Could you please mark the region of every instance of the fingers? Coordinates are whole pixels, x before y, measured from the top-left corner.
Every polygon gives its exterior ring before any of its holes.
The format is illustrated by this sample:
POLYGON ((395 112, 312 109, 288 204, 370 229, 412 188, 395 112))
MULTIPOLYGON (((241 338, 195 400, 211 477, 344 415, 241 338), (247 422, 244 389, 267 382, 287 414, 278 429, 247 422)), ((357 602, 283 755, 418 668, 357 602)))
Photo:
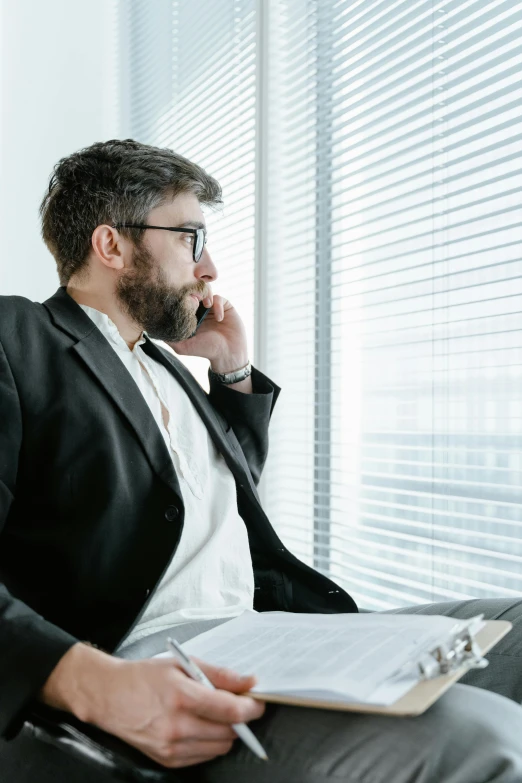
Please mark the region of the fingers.
POLYGON ((180 746, 185 743, 198 741, 205 742, 229 742, 234 740, 237 736, 232 728, 232 724, 220 723, 210 721, 189 712, 182 712, 171 724, 170 729, 167 728, 164 739, 168 745, 179 743, 180 746))
POLYGON ((225 311, 232 308, 231 302, 219 295, 209 295, 202 300, 202 303, 207 307, 211 307, 215 320, 219 322, 223 320, 225 311))
POLYGON ((232 670, 222 667, 217 667, 195 658, 194 660, 216 688, 226 690, 235 693, 243 693, 251 689, 256 684, 256 678, 252 675, 242 675, 232 670))
POLYGON ((223 320, 225 311, 232 308, 232 304, 225 298, 219 295, 214 295, 210 285, 207 285, 207 289, 205 297, 200 301, 206 308, 212 308, 212 310, 215 320, 219 322, 223 320))
POLYGON ((265 709, 264 703, 253 699, 247 696, 239 695, 222 690, 211 691, 206 686, 188 679, 183 685, 180 697, 183 708, 194 715, 212 722, 228 724, 247 722, 261 717, 265 709))
POLYGON ((230 725, 208 721, 188 712, 184 712, 164 731, 161 743, 151 754, 150 750, 147 754, 166 767, 178 767, 187 766, 205 761, 227 753, 231 748, 237 736, 230 725))
POLYGON ((189 742, 179 743, 174 743, 164 748, 159 752, 146 754, 167 768, 177 768, 189 766, 202 763, 210 760, 220 755, 224 755, 229 752, 233 744, 234 739, 222 741, 201 741, 197 740, 189 742))

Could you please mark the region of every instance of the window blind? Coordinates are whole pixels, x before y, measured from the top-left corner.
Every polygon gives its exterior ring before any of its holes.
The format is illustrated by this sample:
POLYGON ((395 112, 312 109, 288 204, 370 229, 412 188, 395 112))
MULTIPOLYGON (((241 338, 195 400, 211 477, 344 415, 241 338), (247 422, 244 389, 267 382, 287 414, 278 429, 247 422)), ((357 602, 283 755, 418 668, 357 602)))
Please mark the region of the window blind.
MULTIPOLYGON (((153 3, 131 0, 121 5, 121 23, 126 32, 126 58, 128 62, 128 84, 123 87, 127 98, 127 125, 130 136, 144 143, 170 148, 199 164, 222 184, 224 207, 218 211, 206 210, 209 251, 218 269, 219 278, 213 286, 214 291, 225 296, 236 306, 245 323, 251 356, 254 348, 254 215, 256 138, 255 131, 256 69, 255 0, 232 0, 225 2, 210 0, 161 0, 153 3)), ((207 387, 207 360, 181 357, 203 386, 207 387)))
POLYGON ((259 367, 284 388, 272 418, 270 451, 261 486, 266 511, 290 550, 349 589, 361 606, 374 609, 455 598, 520 595, 522 591, 522 174, 521 0, 198 0, 158 0, 153 4, 132 0, 121 5, 129 68, 121 68, 129 133, 144 142, 169 146, 201 164, 224 184, 225 209, 221 215, 209 215, 210 249, 222 273, 215 288, 239 303, 253 349, 254 306, 259 367))
POLYGON ((362 606, 375 609, 454 598, 520 595, 522 588, 522 159, 521 114, 522 2, 453 2, 280 0, 270 3, 270 154, 267 203, 272 225, 267 277, 267 300, 272 304, 266 327, 266 369, 283 388, 271 429, 271 451, 265 474, 267 510, 291 550, 341 583, 362 606))

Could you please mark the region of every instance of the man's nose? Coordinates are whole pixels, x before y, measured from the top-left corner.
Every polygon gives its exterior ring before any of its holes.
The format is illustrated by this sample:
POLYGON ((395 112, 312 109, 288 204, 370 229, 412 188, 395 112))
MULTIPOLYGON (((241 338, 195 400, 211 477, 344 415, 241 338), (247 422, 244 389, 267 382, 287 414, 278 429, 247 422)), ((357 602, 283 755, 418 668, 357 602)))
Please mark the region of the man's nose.
POLYGON ((201 258, 195 266, 195 274, 198 279, 205 279, 209 281, 217 280, 218 272, 216 267, 213 262, 209 252, 205 246, 201 258))

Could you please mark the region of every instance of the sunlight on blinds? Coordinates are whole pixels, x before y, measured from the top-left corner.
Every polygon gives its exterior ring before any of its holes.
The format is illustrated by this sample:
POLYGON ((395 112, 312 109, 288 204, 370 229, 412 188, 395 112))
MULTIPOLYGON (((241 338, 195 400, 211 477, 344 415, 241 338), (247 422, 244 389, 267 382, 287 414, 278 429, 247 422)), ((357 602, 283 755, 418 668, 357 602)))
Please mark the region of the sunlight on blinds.
POLYGON ((268 372, 284 388, 271 431, 271 454, 267 465, 268 513, 291 550, 338 581, 365 607, 377 609, 453 598, 517 595, 522 591, 522 157, 521 114, 522 2, 321 2, 282 0, 271 3, 271 35, 278 41, 271 54, 271 152, 269 203, 275 202, 268 294, 274 309, 268 324, 268 372))
POLYGON ((264 327, 267 347, 267 372, 283 389, 273 414, 270 432, 270 451, 264 472, 265 508, 269 518, 294 554, 311 564, 313 558, 315 354, 315 284, 314 271, 316 252, 316 106, 313 98, 316 82, 315 59, 313 55, 314 15, 309 13, 307 0, 292 3, 291 9, 280 4, 271 6, 269 46, 269 116, 268 207, 267 292, 267 315, 264 327))

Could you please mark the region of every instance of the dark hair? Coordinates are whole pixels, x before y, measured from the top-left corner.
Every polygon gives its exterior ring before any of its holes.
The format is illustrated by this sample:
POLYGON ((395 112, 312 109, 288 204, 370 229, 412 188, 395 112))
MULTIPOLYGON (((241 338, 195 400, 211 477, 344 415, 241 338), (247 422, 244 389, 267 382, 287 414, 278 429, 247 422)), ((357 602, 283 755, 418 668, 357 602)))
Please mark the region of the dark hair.
MULTIPOLYGON (((61 159, 55 166, 39 211, 42 221, 42 237, 56 261, 61 285, 66 285, 70 278, 84 267, 91 249, 92 233, 98 225, 124 222, 144 223, 151 210, 182 192, 193 192, 203 205, 221 205, 221 188, 218 182, 200 167, 169 149, 158 148, 127 139, 98 142, 61 159)), ((139 229, 120 229, 138 246, 144 231, 139 229)))

